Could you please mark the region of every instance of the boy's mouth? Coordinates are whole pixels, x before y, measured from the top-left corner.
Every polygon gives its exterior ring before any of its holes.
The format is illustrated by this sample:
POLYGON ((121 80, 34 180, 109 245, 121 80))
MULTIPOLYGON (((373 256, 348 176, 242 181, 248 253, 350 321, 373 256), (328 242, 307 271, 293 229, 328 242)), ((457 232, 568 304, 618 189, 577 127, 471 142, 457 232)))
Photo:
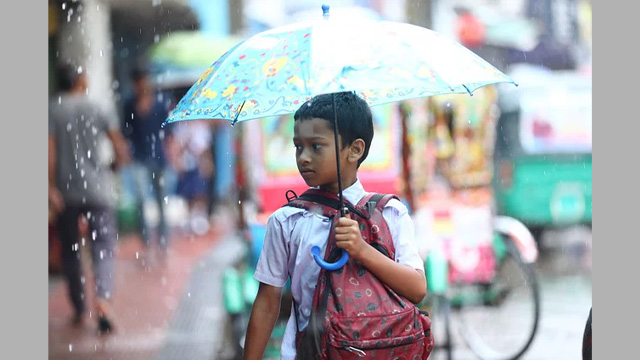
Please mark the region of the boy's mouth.
POLYGON ((300 169, 300 173, 302 176, 309 175, 313 173, 314 173, 314 171, 309 169, 300 169))

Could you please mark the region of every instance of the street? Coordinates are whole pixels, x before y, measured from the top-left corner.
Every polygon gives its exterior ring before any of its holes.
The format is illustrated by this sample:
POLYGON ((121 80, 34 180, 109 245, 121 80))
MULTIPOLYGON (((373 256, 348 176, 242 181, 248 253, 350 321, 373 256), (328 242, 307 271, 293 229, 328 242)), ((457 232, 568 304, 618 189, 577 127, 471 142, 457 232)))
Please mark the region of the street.
MULTIPOLYGON (((173 256, 164 270, 143 271, 136 264, 135 254, 139 247, 137 239, 124 240, 119 257, 118 296, 115 305, 120 316, 120 330, 110 337, 103 338, 96 336, 92 322, 79 329, 73 328, 67 322, 71 312, 59 277, 50 277, 49 306, 49 337, 50 359, 182 359, 187 354, 189 359, 225 360, 229 354, 224 342, 225 316, 221 287, 221 275, 224 268, 236 261, 243 251, 242 241, 236 236, 221 230, 226 224, 221 224, 207 237, 198 239, 188 238, 175 240, 173 256)), ((541 287, 542 311, 537 334, 530 348, 522 359, 529 360, 556 359, 580 359, 582 335, 592 301, 591 256, 590 252, 591 234, 587 229, 575 228, 546 233, 543 248, 536 268, 541 287)), ((477 359, 462 342, 457 340, 454 345, 454 360, 477 359)), ((444 354, 435 351, 430 359, 444 359, 444 354)))

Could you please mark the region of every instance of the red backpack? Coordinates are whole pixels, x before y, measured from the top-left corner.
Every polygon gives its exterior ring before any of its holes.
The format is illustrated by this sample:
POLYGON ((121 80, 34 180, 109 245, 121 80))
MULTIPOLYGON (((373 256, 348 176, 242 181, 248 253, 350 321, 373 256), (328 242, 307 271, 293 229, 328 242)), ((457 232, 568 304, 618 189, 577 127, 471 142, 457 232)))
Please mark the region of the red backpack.
MULTIPOLYGON (((349 259, 345 266, 335 271, 328 271, 321 268, 313 299, 313 309, 307 327, 296 334, 297 360, 354 359, 404 359, 408 360, 427 359, 433 348, 433 338, 431 332, 431 321, 427 313, 418 309, 413 303, 396 293, 355 260, 349 259)), ((358 221, 363 239, 390 258, 395 260, 395 250, 389 229, 383 217, 383 210, 388 201, 397 197, 391 194, 381 194, 367 193, 356 206, 345 201, 345 205, 353 215, 353 219, 358 221)), ((343 251, 336 246, 334 227, 340 215, 339 208, 340 203, 336 195, 322 190, 309 189, 299 197, 288 198, 289 202, 284 206, 292 206, 321 213, 333 221, 324 258, 328 262, 335 262, 343 251)))

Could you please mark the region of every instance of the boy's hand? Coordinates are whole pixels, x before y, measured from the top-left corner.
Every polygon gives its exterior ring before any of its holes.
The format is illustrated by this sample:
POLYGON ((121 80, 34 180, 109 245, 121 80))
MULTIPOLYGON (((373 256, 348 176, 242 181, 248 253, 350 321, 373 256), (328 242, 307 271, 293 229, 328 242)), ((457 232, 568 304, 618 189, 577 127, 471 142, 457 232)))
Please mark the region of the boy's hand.
POLYGON ((358 222, 352 219, 350 214, 345 217, 340 217, 335 227, 335 237, 337 246, 347 251, 351 257, 357 260, 361 259, 369 245, 363 240, 360 232, 358 222))

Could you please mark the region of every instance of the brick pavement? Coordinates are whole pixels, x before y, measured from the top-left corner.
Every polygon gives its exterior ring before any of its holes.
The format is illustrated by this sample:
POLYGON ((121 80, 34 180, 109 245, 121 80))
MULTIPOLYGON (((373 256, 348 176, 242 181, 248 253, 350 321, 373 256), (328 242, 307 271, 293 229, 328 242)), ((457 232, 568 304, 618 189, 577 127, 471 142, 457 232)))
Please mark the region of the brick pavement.
MULTIPOLYGON (((164 266, 159 263, 146 267, 142 265, 140 257, 142 247, 140 239, 133 234, 120 239, 116 255, 116 278, 113 308, 117 315, 117 332, 107 336, 98 336, 95 321, 91 317, 81 328, 74 328, 70 323, 72 308, 67 298, 66 285, 59 276, 51 278, 49 288, 49 359, 138 359, 143 360, 157 358, 165 345, 169 328, 187 288, 193 271, 204 262, 215 246, 226 233, 229 224, 217 224, 210 233, 202 237, 176 237, 171 244, 171 250, 164 266)), ((92 309, 93 288, 89 271, 85 271, 87 295, 87 309, 92 309)))

